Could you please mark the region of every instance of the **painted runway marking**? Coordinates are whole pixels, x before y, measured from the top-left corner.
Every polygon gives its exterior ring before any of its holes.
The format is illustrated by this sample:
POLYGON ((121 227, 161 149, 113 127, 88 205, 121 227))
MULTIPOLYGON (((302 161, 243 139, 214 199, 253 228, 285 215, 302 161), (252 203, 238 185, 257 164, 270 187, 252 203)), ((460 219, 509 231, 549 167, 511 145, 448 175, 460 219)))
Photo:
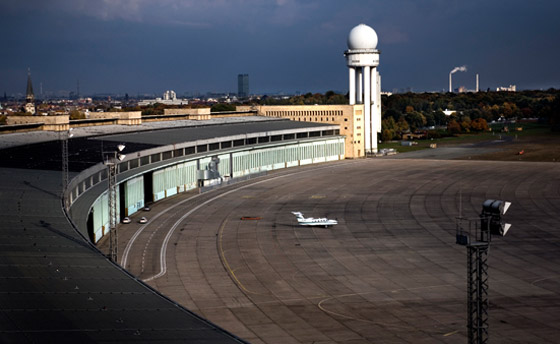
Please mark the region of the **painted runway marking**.
POLYGON ((241 289, 247 293, 254 294, 260 294, 252 291, 247 289, 236 276, 234 271, 230 266, 225 256, 225 253, 223 249, 223 240, 222 242, 223 230, 227 222, 227 218, 221 226, 218 233, 219 233, 218 238, 218 247, 220 254, 221 259, 224 266, 228 272, 232 277, 234 281, 241 289))
POLYGON ((176 207, 201 196, 201 193, 188 198, 173 205, 165 209, 158 213, 151 219, 150 223, 144 225, 139 228, 131 238, 124 250, 123 255, 121 261, 122 262, 121 266, 126 269, 126 266, 129 254, 133 244, 138 237, 146 227, 154 222, 158 218, 162 215, 175 208, 176 207))
POLYGON ((366 292, 358 293, 354 293, 339 295, 335 295, 324 299, 320 301, 317 305, 320 310, 326 313, 333 315, 338 316, 342 318, 354 320, 367 323, 375 324, 380 326, 396 328, 401 329, 409 329, 414 326, 407 327, 375 321, 364 319, 349 315, 347 315, 333 311, 327 309, 323 304, 331 300, 348 297, 359 296, 377 293, 381 293, 402 291, 406 291, 424 289, 438 288, 445 287, 453 287, 449 283, 444 285, 438 285, 428 286, 413 288, 402 288, 393 290, 379 291, 366 292))
POLYGON ((459 331, 460 330, 457 330, 450 332, 443 335, 445 337, 447 337, 458 333, 459 331))
MULTIPOLYGON (((336 165, 331 165, 309 170, 285 174, 262 180, 233 189, 209 199, 192 209, 184 215, 171 227, 164 240, 160 249, 160 272, 143 280, 145 282, 164 276, 167 270, 166 261, 166 253, 168 244, 171 236, 180 223, 186 219, 190 215, 202 207, 214 201, 232 193, 267 182, 286 177, 307 173, 313 173, 319 169, 334 168, 340 166, 345 166, 349 164, 355 164, 360 162, 351 161, 353 162, 346 162, 336 165)), ((181 202, 163 211, 151 220, 152 224, 157 217, 180 204, 193 199, 202 195, 203 194, 199 194, 181 202)), ((141 227, 135 235, 131 239, 125 250, 126 255, 128 256, 132 243, 137 237, 144 227, 141 227)), ((126 261, 123 256, 123 267, 126 261)))

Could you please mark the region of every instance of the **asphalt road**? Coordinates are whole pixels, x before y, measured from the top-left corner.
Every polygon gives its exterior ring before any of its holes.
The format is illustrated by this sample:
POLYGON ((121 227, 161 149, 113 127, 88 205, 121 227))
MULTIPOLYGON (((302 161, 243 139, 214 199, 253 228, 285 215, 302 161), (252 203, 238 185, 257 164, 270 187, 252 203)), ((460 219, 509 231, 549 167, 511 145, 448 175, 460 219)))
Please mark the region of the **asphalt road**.
POLYGON ((465 343, 467 306, 466 247, 455 244, 455 218, 460 215, 476 218, 485 199, 503 199, 513 202, 506 219, 514 225, 505 238, 493 238, 489 256, 490 339, 492 343, 555 343, 560 331, 560 165, 552 163, 488 162, 476 161, 400 159, 365 159, 339 162, 283 171, 252 182, 199 195, 185 194, 155 204, 149 213, 137 213, 133 220, 146 215, 151 221, 144 227, 136 223, 120 226, 120 254, 126 254, 126 268, 174 300, 246 340, 258 343, 465 343), (302 211, 306 216, 335 218, 340 223, 331 229, 299 227, 291 211, 302 211), (241 216, 259 216, 261 220, 241 220, 241 216), (162 270, 161 256, 166 264, 162 270))

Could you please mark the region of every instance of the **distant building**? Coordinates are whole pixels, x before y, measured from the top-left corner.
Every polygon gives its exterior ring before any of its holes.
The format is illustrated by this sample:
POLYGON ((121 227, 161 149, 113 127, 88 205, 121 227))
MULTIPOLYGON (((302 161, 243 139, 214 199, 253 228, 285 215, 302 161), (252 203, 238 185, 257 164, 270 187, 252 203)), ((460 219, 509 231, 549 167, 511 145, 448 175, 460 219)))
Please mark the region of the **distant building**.
POLYGON ((190 102, 186 99, 177 99, 176 92, 172 90, 168 90, 163 93, 163 94, 162 98, 148 99, 143 100, 139 101, 138 105, 140 106, 144 106, 151 105, 157 103, 163 104, 166 105, 186 105, 190 102))
POLYGON ((247 98, 249 95, 249 75, 247 74, 239 74, 238 77, 238 97, 241 98, 247 98))
POLYGON ((446 109, 442 111, 446 116, 451 116, 451 115, 456 113, 456 111, 454 110, 450 110, 446 108, 446 109))
POLYGON ((499 87, 495 90, 499 92, 501 91, 512 92, 516 92, 516 85, 510 85, 507 87, 499 87))
POLYGON ((163 100, 170 100, 175 101, 177 99, 176 94, 173 90, 167 90, 163 95, 163 100))
POLYGON ((236 106, 236 111, 254 111, 260 116, 283 118, 288 118, 294 121, 312 122, 330 124, 338 124, 340 127, 340 135, 345 136, 345 156, 348 158, 357 158, 365 156, 365 117, 364 119, 365 108, 365 104, 354 104, 352 105, 242 105, 236 106))
POLYGON ((34 102, 35 100, 30 73, 30 69, 28 68, 27 88, 26 89, 26 103, 24 107, 25 111, 26 112, 35 115, 36 111, 34 102))

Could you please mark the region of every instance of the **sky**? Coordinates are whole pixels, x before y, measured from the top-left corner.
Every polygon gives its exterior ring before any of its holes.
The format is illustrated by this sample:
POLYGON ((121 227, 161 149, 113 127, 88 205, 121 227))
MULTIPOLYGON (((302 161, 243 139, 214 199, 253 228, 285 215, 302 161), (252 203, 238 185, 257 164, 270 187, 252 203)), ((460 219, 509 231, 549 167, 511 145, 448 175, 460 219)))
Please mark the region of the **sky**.
POLYGON ((237 92, 237 74, 249 74, 251 93, 262 94, 339 91, 348 92, 348 72, 344 55, 350 30, 362 22, 377 31, 380 54, 379 68, 383 91, 410 89, 416 92, 448 90, 449 71, 465 64, 467 71, 453 73, 453 85, 475 89, 475 75, 479 74, 481 90, 514 84, 520 89, 537 89, 560 88, 560 19, 560 1, 552 0, 273 0, 0 0, 0 26, 2 34, 0 60, 0 95, 25 93, 28 67, 31 71, 35 94, 44 93, 76 91, 79 79, 80 94, 118 93, 139 94, 160 94, 167 90, 175 90, 179 95, 212 92, 237 92))

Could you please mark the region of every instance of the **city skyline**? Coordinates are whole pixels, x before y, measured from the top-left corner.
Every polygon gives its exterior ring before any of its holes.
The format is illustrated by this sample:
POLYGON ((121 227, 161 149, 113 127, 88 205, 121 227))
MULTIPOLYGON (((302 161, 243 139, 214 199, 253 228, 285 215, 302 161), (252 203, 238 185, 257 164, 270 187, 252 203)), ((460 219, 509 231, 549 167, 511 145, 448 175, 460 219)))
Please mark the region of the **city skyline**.
POLYGON ((408 0, 386 3, 378 1, 307 1, 281 0, 269 2, 249 1, 208 1, 204 2, 165 0, 155 5, 145 0, 109 2, 55 0, 0 4, 4 41, 4 53, 0 59, 0 93, 21 94, 25 91, 27 68, 31 68, 35 92, 75 91, 79 79, 81 94, 108 93, 136 94, 159 93, 171 88, 180 93, 235 92, 238 73, 251 75, 251 93, 263 94, 305 92, 348 91, 347 70, 343 54, 350 29, 361 22, 370 25, 378 33, 383 91, 409 88, 415 91, 442 91, 447 89, 449 72, 456 66, 467 65, 467 72, 453 74, 453 86, 475 89, 475 75, 480 74, 480 90, 516 84, 519 89, 560 88, 560 73, 554 64, 560 57, 560 48, 554 43, 560 41, 560 26, 553 16, 560 8, 560 4, 550 0, 532 4, 521 1, 468 2, 428 0, 420 4, 408 0))

